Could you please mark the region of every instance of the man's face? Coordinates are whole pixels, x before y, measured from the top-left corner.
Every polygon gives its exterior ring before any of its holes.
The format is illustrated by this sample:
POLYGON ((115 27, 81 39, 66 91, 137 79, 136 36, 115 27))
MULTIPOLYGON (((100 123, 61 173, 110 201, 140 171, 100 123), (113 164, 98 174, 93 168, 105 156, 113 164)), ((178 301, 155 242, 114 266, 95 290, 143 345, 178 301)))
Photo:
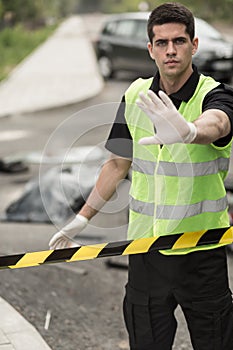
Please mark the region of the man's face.
POLYGON ((162 25, 155 25, 153 28, 154 35, 152 44, 148 42, 148 49, 151 57, 155 62, 160 72, 161 76, 173 78, 179 77, 186 72, 191 69, 192 63, 192 55, 196 52, 198 45, 198 39, 194 38, 191 42, 190 36, 186 33, 186 29, 185 25, 178 23, 167 23, 162 25))

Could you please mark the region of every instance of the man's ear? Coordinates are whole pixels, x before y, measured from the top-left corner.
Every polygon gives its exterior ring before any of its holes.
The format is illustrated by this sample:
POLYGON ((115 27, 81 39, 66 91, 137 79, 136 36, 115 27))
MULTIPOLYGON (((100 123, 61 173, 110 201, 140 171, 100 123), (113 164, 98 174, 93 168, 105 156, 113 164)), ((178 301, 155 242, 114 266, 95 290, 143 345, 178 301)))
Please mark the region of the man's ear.
POLYGON ((196 36, 193 40, 192 44, 193 44, 192 54, 193 56, 196 52, 198 48, 198 45, 199 41, 197 37, 196 36))
POLYGON ((155 57, 154 59, 153 49, 153 46, 150 41, 149 43, 148 41, 147 45, 148 51, 150 55, 150 56, 154 61, 155 57))

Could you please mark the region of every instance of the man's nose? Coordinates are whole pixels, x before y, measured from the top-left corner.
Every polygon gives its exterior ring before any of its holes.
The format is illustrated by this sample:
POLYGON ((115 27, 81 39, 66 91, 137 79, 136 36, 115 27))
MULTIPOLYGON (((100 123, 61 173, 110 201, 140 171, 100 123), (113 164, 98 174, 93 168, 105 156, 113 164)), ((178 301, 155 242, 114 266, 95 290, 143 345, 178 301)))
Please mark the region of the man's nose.
POLYGON ((176 49, 174 44, 173 41, 168 41, 167 50, 167 55, 169 56, 173 55, 172 56, 176 54, 176 49))

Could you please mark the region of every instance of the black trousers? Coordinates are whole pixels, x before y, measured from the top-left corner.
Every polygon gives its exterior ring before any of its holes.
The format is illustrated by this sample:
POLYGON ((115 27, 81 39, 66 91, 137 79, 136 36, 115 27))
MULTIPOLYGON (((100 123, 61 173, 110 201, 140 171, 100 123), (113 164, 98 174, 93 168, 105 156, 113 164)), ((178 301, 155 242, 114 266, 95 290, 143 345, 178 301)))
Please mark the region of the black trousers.
POLYGON ((131 255, 129 259, 129 274, 123 308, 126 327, 129 332, 130 350, 171 350, 177 327, 177 322, 173 313, 179 303, 186 319, 192 344, 194 350, 233 350, 233 313, 232 298, 228 283, 227 261, 225 247, 212 250, 195 252, 186 255, 166 256, 158 252, 153 252, 145 254, 131 255))

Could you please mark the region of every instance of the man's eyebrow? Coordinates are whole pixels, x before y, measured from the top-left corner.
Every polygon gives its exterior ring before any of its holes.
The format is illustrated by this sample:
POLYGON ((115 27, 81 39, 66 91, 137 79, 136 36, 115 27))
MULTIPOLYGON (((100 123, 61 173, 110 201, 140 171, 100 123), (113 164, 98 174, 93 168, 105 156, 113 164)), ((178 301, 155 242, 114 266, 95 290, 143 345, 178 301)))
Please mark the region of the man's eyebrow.
POLYGON ((187 37, 181 35, 181 36, 176 37, 173 39, 172 40, 182 39, 183 40, 187 40, 187 37))
MULTIPOLYGON (((160 38, 161 39, 157 39, 153 42, 157 43, 160 42, 166 42, 170 40, 165 38, 164 39, 160 38)), ((184 36, 180 36, 173 38, 172 41, 178 40, 179 39, 186 40, 188 39, 184 36)))
POLYGON ((154 40, 154 44, 164 43, 168 42, 168 39, 156 39, 158 40, 154 40))
POLYGON ((168 39, 156 39, 155 42, 164 41, 168 41, 168 39))

